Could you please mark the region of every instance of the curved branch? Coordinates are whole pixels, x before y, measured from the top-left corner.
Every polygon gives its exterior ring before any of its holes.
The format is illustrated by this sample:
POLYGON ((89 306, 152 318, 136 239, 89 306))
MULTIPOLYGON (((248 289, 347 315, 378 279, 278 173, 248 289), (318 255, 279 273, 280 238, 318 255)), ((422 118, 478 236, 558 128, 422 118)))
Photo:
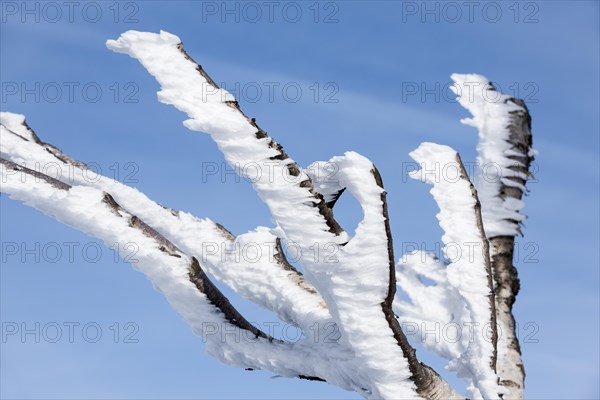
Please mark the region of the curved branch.
POLYGON ((491 338, 493 349, 490 365, 494 372, 496 372, 498 338, 495 295, 492 269, 490 259, 490 247, 484 229, 481 211, 481 205, 477 191, 470 180, 464 165, 459 154, 456 152, 456 161, 460 167, 461 179, 468 182, 472 197, 475 202, 474 207, 475 219, 482 247, 484 267, 487 278, 487 287, 489 291, 488 301, 491 312, 490 325, 492 333, 491 338))
MULTIPOLYGON (((388 295, 382 306, 387 321, 399 345, 408 361, 409 367, 415 384, 417 388, 417 393, 422 397, 428 399, 463 399, 437 372, 427 365, 419 361, 416 356, 416 350, 411 346, 401 328, 398 320, 393 310, 393 305, 396 292, 396 277, 395 260, 393 252, 393 245, 387 205, 386 192, 382 190, 381 197, 383 208, 382 212, 384 219, 385 229, 388 246, 388 254, 390 273, 388 295)), ((373 166, 372 173, 378 186, 384 189, 382 178, 377 168, 373 166)))
MULTIPOLYGON (((460 398, 443 379, 428 366, 418 361, 415 350, 408 341, 392 309, 392 304, 395 296, 396 282, 392 238, 387 207, 386 194, 380 174, 371 161, 354 152, 348 152, 343 156, 332 158, 328 163, 335 165, 337 185, 344 188, 357 199, 362 208, 364 217, 356 229, 356 233, 344 247, 340 248, 338 257, 341 264, 337 272, 343 276, 330 280, 343 333, 357 353, 356 357, 360 360, 366 373, 373 374, 372 380, 376 381, 382 377, 391 382, 396 382, 405 388, 410 386, 420 397, 437 399, 460 398), (383 317, 381 322, 375 319, 377 315, 383 317), (356 323, 357 319, 365 322, 361 324, 356 323)), ((398 396, 401 389, 397 387, 394 396, 378 387, 374 395, 383 397, 398 396)))

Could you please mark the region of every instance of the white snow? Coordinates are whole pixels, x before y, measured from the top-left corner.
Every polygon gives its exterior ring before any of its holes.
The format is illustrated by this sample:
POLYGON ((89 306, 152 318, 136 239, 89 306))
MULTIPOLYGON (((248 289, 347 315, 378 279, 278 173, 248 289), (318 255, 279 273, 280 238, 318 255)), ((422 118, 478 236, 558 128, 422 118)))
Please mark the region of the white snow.
POLYGON ((425 348, 448 360, 452 360, 457 358, 467 350, 469 335, 465 333, 467 328, 463 323, 468 320, 468 312, 458 290, 448 282, 447 267, 443 261, 435 258, 432 254, 418 251, 412 253, 404 255, 398 263, 397 285, 410 297, 410 302, 402 301, 398 295, 394 302, 394 309, 407 335, 414 334, 413 338, 423 343, 425 348), (427 285, 422 281, 421 277, 431 280, 434 285, 427 285))
POLYGON ((337 198, 335 197, 345 188, 340 185, 338 174, 339 169, 339 165, 331 160, 326 162, 322 161, 315 162, 308 166, 306 170, 307 175, 310 177, 317 192, 323 195, 325 202, 329 203, 337 198))
POLYGON ((497 383, 498 379, 490 365, 493 354, 493 346, 487 334, 491 326, 491 318, 490 291, 482 238, 478 228, 475 210, 476 201, 472 194, 468 178, 462 175, 456 152, 449 147, 432 143, 423 143, 409 155, 421 165, 421 170, 411 172, 411 177, 433 185, 431 192, 440 209, 437 218, 444 232, 442 239, 444 244, 443 253, 451 261, 446 268, 447 281, 460 295, 468 312, 468 322, 475 324, 465 352, 450 362, 449 367, 457 371, 459 376, 470 382, 468 397, 473 398, 497 398, 501 390, 497 383))
POLYGON ((34 141, 34 138, 32 132, 25 124, 25 116, 18 114, 7 112, 0 112, 0 124, 6 127, 23 138, 30 141, 34 141))
MULTIPOLYGON (((507 128, 510 122, 510 111, 523 109, 514 103, 506 101, 512 97, 496 92, 490 85, 490 81, 481 75, 471 74, 454 74, 450 77, 455 83, 452 89, 457 95, 458 102, 474 116, 460 121, 465 124, 477 128, 479 132, 479 142, 477 146, 478 155, 477 162, 478 167, 474 179, 474 184, 478 191, 482 207, 482 214, 487 237, 492 237, 504 235, 513 236, 519 234, 519 223, 527 218, 519 212, 524 206, 524 202, 513 198, 503 199, 500 195, 501 184, 518 187, 525 192, 524 187, 507 177, 517 177, 527 180, 528 176, 510 169, 511 166, 523 165, 507 156, 521 155, 509 142, 509 132, 507 128)), ((536 151, 532 150, 529 155, 535 155, 536 151)))

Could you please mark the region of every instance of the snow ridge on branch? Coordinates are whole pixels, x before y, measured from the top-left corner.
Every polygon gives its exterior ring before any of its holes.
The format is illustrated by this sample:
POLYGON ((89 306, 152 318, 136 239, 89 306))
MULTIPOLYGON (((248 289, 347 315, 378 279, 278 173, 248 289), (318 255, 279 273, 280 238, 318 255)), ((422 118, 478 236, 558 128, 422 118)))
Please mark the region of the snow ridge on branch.
POLYGON ((492 237, 506 235, 514 236, 520 233, 520 225, 527 217, 519 212, 524 206, 524 201, 505 195, 502 190, 504 186, 517 188, 522 192, 527 192, 524 183, 530 176, 528 170, 529 164, 537 152, 531 148, 530 138, 527 146, 519 146, 511 139, 512 133, 510 128, 512 116, 516 113, 528 112, 523 103, 510 96, 498 92, 487 77, 474 74, 454 74, 450 76, 455 83, 451 88, 457 95, 458 102, 472 114, 472 118, 465 118, 460 122, 478 129, 479 135, 477 166, 474 182, 482 204, 482 214, 487 236, 492 237))

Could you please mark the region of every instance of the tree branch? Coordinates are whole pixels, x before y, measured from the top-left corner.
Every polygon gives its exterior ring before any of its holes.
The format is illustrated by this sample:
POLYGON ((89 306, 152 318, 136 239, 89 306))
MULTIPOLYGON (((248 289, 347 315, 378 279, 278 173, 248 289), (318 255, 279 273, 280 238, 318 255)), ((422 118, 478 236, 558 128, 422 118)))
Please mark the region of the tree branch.
MULTIPOLYGON (((189 267, 189 279, 201 293, 205 294, 209 302, 215 306, 228 322, 240 329, 251 332, 255 336, 273 341, 272 337, 254 327, 231 305, 227 299, 209 279, 203 271, 195 257, 190 257, 185 254, 167 239, 136 216, 130 213, 118 204, 109 193, 103 192, 102 204, 110 209, 113 218, 123 218, 127 221, 127 225, 142 234, 146 237, 152 239, 155 249, 171 257, 182 259, 190 258, 189 267)), ((7 182, 3 186, 2 190, 9 194, 18 193, 13 187, 12 183, 8 177, 13 175, 5 171, 12 171, 21 173, 42 181, 61 191, 69 192, 73 187, 58 180, 0 157, 0 164, 5 167, 3 180, 7 182)), ((37 203, 40 210, 46 211, 46 206, 42 203, 37 203)), ((94 235, 103 240, 103 234, 97 233, 94 235)), ((33 194, 30 199, 43 200, 33 194)), ((63 208, 61 212, 69 214, 70 210, 63 208)), ((29 179, 20 177, 25 181, 29 179)), ((54 212, 57 216, 60 213, 54 212)))
POLYGON ((452 75, 460 104, 471 112, 473 118, 462 121, 477 128, 479 132, 478 155, 478 168, 475 183, 476 188, 480 193, 483 221, 491 246, 493 275, 495 282, 496 313, 501 335, 499 336, 497 369, 503 386, 509 389, 511 393, 504 398, 517 399, 524 399, 524 384, 525 374, 512 308, 519 290, 519 281, 517 270, 513 265, 514 237, 521 232, 521 223, 526 217, 519 212, 524 205, 522 197, 526 190, 525 183, 531 175, 529 169, 536 153, 532 148, 531 117, 524 101, 498 92, 487 78, 477 75, 452 75), (468 85, 480 87, 469 100, 464 94, 468 85), (491 175, 489 167, 484 171, 485 166, 495 166, 500 171, 495 175, 491 175))
MULTIPOLYGON (((513 313, 513 308, 520 286, 517 270, 513 264, 513 255, 516 236, 502 235, 489 238, 493 249, 492 264, 496 286, 496 294, 497 316, 504 335, 498 365, 498 372, 500 376, 502 385, 512 391, 506 398, 515 399, 524 399, 524 387, 525 371, 521 356, 521 351, 516 331, 516 325, 513 313)), ((510 132, 509 141, 515 153, 507 157, 517 162, 510 168, 516 172, 515 176, 507 178, 519 184, 515 187, 503 183, 500 190, 500 197, 521 200, 524 193, 523 188, 527 181, 522 178, 522 174, 530 175, 529 171, 530 165, 534 158, 532 150, 531 118, 525 103, 521 99, 509 99, 522 109, 510 111, 510 122, 507 128, 510 132)))
POLYGON ((476 190, 474 186, 471 182, 460 155, 456 152, 456 160, 460 168, 461 174, 461 178, 469 183, 471 194, 475 202, 474 209, 476 223, 483 249, 482 248, 484 266, 487 278, 487 285, 489 292, 488 300, 491 312, 490 315, 490 327, 492 331, 491 339, 493 347, 493 351, 490 363, 491 368, 496 372, 498 337, 495 295, 492 268, 490 258, 490 248, 489 243, 485 234, 481 212, 481 204, 476 190))
POLYGON ((427 365, 419 361, 416 356, 416 351, 410 344, 401 328, 398 320, 393 310, 393 305, 396 294, 396 278, 395 259, 393 251, 393 245, 387 203, 387 192, 385 192, 382 178, 377 168, 373 165, 372 173, 376 183, 383 191, 381 192, 382 212, 384 219, 385 232, 387 239, 389 267, 389 283, 388 294, 385 300, 382 304, 382 308, 394 336, 408 361, 409 368, 411 372, 414 382, 417 388, 417 393, 422 397, 428 399, 463 399, 437 372, 427 365))
MULTIPOLYGON (((354 152, 348 152, 343 156, 332 158, 327 164, 335 165, 336 175, 336 185, 344 188, 357 199, 363 210, 364 217, 357 227, 355 236, 339 251, 339 263, 338 273, 343 274, 344 278, 332 280, 331 284, 336 296, 337 312, 340 318, 342 331, 357 352, 357 356, 365 360, 361 363, 374 365, 363 369, 368 372, 373 369, 373 377, 390 376, 387 380, 392 380, 387 364, 390 359, 396 360, 400 357, 404 359, 404 364, 396 362, 395 381, 408 378, 418 395, 425 398, 460 398, 440 376, 428 366, 418 361, 414 348, 410 345, 393 312, 392 305, 395 295, 396 284, 392 237, 387 207, 386 194, 380 174, 372 162, 354 152), (372 319, 378 312, 382 312, 385 324, 372 319), (356 325, 355 319, 366 321, 361 325, 356 325), (378 307, 373 308, 374 301, 379 301, 378 307), (392 339, 386 331, 386 327, 391 331, 392 339), (372 342, 380 343, 375 349, 372 342)), ((389 391, 372 392, 377 397, 390 397, 389 391)))
MULTIPOLYGON (((208 220, 199 220, 189 214, 162 207, 135 190, 103 176, 86 179, 80 168, 70 164, 63 164, 73 172, 61 176, 71 179, 70 183, 103 191, 111 190, 111 195, 104 198, 104 202, 116 213, 125 204, 137 210, 144 216, 128 218, 130 225, 153 237, 162 236, 169 242, 159 240, 158 246, 163 252, 173 255, 180 249, 192 252, 202 249, 201 256, 193 259, 205 266, 245 297, 276 311, 282 319, 292 321, 305 330, 307 338, 293 344, 293 350, 285 350, 283 358, 287 360, 285 364, 273 350, 239 348, 235 351, 230 350, 226 353, 237 359, 242 351, 250 351, 251 356, 245 356, 242 365, 239 360, 223 359, 223 344, 218 341, 209 341, 208 352, 225 362, 249 369, 267 369, 282 375, 301 377, 305 379, 326 381, 345 389, 352 389, 364 395, 366 385, 353 371, 353 366, 347 362, 353 358, 354 350, 343 344, 319 339, 321 337, 330 338, 330 325, 331 317, 321 297, 286 260, 280 240, 264 228, 235 237, 223 227, 208 220), (205 254, 202 244, 206 240, 227 243, 233 248, 236 244, 242 247, 248 243, 263 243, 272 241, 275 246, 265 246, 273 252, 273 261, 244 264, 236 260, 236 255, 226 250, 224 259, 220 252, 212 256, 205 254), (235 275, 234 270, 243 273, 235 275)), ((53 164, 63 169, 61 160, 72 159, 53 146, 52 152, 46 150, 44 143, 39 140, 34 142, 1 125, 2 139, 0 143, 2 153, 23 164, 32 163, 43 165, 53 164)), ((194 268, 195 264, 192 259, 191 278, 203 291, 207 291, 207 284, 196 279, 202 273, 194 268)), ((16 130, 25 126, 20 123, 14 126, 5 121, 6 117, 14 117, 15 114, 2 113, 2 120, 16 130)), ((228 308, 226 301, 218 301, 221 307, 228 308)), ((49 195, 42 191, 37 194, 41 197, 49 195)), ((58 186, 65 183, 54 180, 58 186)), ((41 179, 52 179, 44 175, 41 179)), ((75 161, 85 168, 85 164, 75 161)))
POLYGON ((489 257, 489 248, 483 227, 477 193, 470 181, 458 153, 449 147, 430 143, 422 143, 416 150, 410 153, 411 157, 421 164, 421 169, 410 174, 412 177, 433 185, 431 192, 440 209, 437 217, 443 230, 444 254, 450 261, 447 270, 448 283, 456 288, 468 311, 465 323, 475 323, 474 335, 470 337, 465 351, 451 360, 449 367, 457 371, 470 382, 469 389, 469 397, 497 398, 501 393, 495 369, 496 357, 496 339, 495 308, 491 269, 489 257), (492 342, 486 341, 484 327, 492 330, 492 342), (450 253, 451 249, 457 249, 456 254, 450 253))
MULTIPOLYGON (((109 178, 99 175, 90 177, 93 172, 83 163, 65 154, 55 146, 42 142, 21 116, 9 113, 1 113, 1 146, 3 152, 11 161, 24 165, 38 164, 38 168, 43 170, 48 166, 57 167, 61 179, 73 184, 88 186, 111 193, 115 199, 147 221, 159 232, 185 251, 198 255, 209 273, 221 282, 228 285, 245 298, 277 313, 280 318, 306 330, 315 323, 325 323, 331 319, 321 296, 302 276, 297 270, 289 269, 277 237, 264 228, 236 237, 219 224, 206 219, 202 220, 186 213, 164 207, 154 202, 138 191, 109 178), (245 244, 260 246, 260 251, 266 256, 248 263, 240 253, 245 244)), ((31 169, 32 174, 39 173, 31 169)))

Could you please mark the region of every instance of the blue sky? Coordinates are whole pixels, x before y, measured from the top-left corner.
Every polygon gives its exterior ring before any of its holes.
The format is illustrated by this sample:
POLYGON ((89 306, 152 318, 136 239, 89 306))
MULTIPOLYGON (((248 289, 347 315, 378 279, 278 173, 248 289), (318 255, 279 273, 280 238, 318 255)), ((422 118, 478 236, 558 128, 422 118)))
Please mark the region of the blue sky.
MULTIPOLYGON (((218 221, 237 234, 271 222, 267 211, 247 182, 202 175, 208 165, 221 165, 223 158, 206 135, 189 132, 182 126, 183 114, 156 101, 157 84, 134 59, 108 51, 103 43, 126 30, 170 31, 181 37, 188 52, 220 83, 234 91, 247 114, 254 117, 303 166, 353 149, 375 161, 386 184, 397 258, 413 243, 434 251, 442 233, 435 218, 437 210, 426 185, 406 179, 407 154, 425 140, 453 146, 467 160, 475 160, 476 131, 458 122, 468 114, 444 92, 452 72, 484 74, 506 91, 526 98, 533 118, 534 146, 540 151, 524 212, 529 216, 516 260, 523 287, 515 306, 527 374, 526 393, 529 398, 599 398, 599 47, 599 3, 594 1, 476 2, 472 15, 462 2, 320 2, 275 2, 272 15, 264 2, 245 3, 153 1, 76 3, 72 16, 63 2, 2 2, 1 51, 2 111, 22 112, 41 138, 116 178, 135 186, 160 203, 218 221)), ((221 364, 205 355, 202 343, 145 278, 98 242, 4 196, 0 197, 2 255, 0 313, 4 331, 15 324, 45 334, 37 344, 34 334, 8 336, 0 344, 1 398, 278 398, 357 398, 354 394, 323 384, 273 377, 267 372, 245 372, 221 364), (64 334, 55 344, 43 339, 52 335, 57 323, 64 334), (75 324, 72 344, 68 337, 68 323, 75 324), (5 252, 12 243, 19 247, 16 255, 5 252), (103 335, 92 344, 97 327, 103 335), (72 259, 68 255, 69 245, 75 248, 72 259)), ((343 197, 335 214, 349 230, 358 222, 358 205, 343 197)), ((254 321, 265 323, 275 318, 234 296, 231 300, 254 321)), ((441 371, 443 363, 419 349, 418 355, 441 371)))

